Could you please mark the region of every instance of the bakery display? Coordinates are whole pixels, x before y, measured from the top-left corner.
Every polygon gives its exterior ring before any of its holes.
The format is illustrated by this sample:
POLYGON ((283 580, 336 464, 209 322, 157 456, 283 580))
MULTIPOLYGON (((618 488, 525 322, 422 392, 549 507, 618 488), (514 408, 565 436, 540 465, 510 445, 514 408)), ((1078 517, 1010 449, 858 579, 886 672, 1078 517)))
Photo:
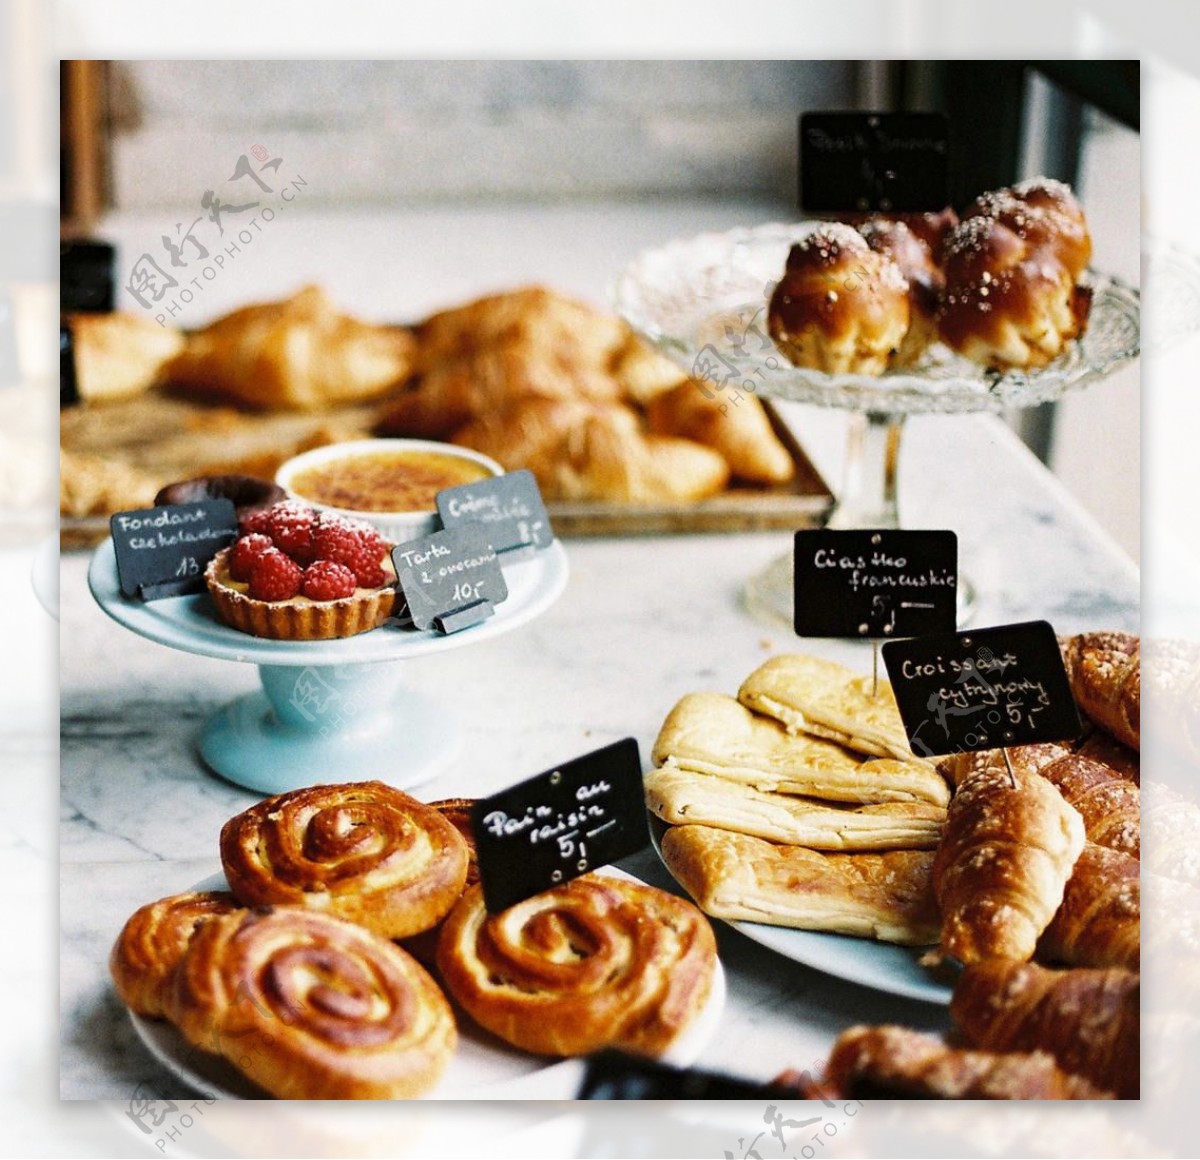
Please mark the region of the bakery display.
POLYGON ((109 967, 117 993, 123 1003, 137 1014, 158 1019, 165 1014, 165 999, 177 967, 198 927, 213 918, 238 912, 243 907, 229 891, 192 891, 161 899, 141 907, 127 920, 110 954, 109 967))
POLYGON ((394 568, 390 556, 392 546, 370 526, 290 500, 254 512, 241 521, 239 538, 212 558, 205 570, 205 582, 219 619, 228 626, 259 637, 281 640, 319 640, 352 636, 383 624, 392 614, 395 605, 394 568))
POLYGON ((938 1037, 894 1025, 850 1027, 839 1036, 828 1058, 821 1088, 838 1099, 968 1099, 1087 1100, 1113 1098, 1088 1080, 1063 1070, 1048 1051, 995 1052, 948 1046, 938 1037))
POLYGON ((706 913, 724 919, 826 931, 910 945, 927 945, 937 937, 938 920, 931 875, 934 854, 928 850, 897 850, 875 853, 830 854, 798 846, 780 845, 743 834, 708 826, 690 824, 670 827, 661 838, 662 857, 669 870, 706 913))
POLYGON ((967 964, 993 958, 1028 960, 1061 903, 1064 889, 1086 840, 1082 820, 1053 785, 1036 775, 1017 776, 1015 786, 1002 764, 973 773, 958 788, 949 806, 946 825, 933 868, 934 885, 942 914, 940 953, 967 964))
POLYGON ((247 905, 299 905, 344 917, 393 939, 425 931, 444 917, 462 893, 467 871, 469 849, 457 829, 439 812, 407 794, 377 781, 315 786, 269 798, 227 821, 220 838, 221 863, 233 893, 247 905))
POLYGON ((437 948, 437 969, 449 993, 482 1027, 524 1050, 547 1055, 577 1055, 612 1047, 646 1055, 661 1055, 676 1041, 704 1006, 712 986, 716 960, 715 940, 706 919, 691 904, 657 889, 617 878, 590 873, 490 916, 484 908, 481 886, 470 887, 444 924, 437 948))
POLYGON ((341 918, 310 909, 282 908, 238 912, 206 923, 191 942, 175 975, 166 1013, 191 1045, 228 1058, 267 1093, 282 1099, 410 1099, 424 1094, 436 1084, 453 1055, 458 1036, 450 1005, 428 974, 414 959, 389 940, 341 918), (259 1049, 245 1050, 250 1041, 259 1049))
POLYGON ((831 373, 881 374, 899 349, 910 327, 909 285, 893 257, 872 249, 854 228, 841 222, 817 226, 813 232, 790 248, 784 272, 771 295, 768 307, 768 328, 779 349, 792 364, 831 373))
POLYGON ((251 408, 316 410, 378 398, 405 380, 411 371, 416 348, 412 334, 404 328, 370 325, 337 310, 321 288, 310 284, 283 301, 246 306, 189 335, 181 352, 163 369, 166 381, 197 396, 230 399, 251 408))

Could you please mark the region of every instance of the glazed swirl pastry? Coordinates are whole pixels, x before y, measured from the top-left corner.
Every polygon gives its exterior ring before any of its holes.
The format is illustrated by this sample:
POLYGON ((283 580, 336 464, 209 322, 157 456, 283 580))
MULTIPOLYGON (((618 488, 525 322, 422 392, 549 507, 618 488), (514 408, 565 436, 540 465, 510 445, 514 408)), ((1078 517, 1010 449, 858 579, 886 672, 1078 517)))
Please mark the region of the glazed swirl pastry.
POLYGON ((270 1094, 287 1099, 400 1099, 421 1096, 435 1085, 456 1048, 457 1036, 453 1015, 442 993, 416 961, 394 944, 351 923, 312 910, 269 910, 232 914, 205 924, 193 939, 176 974, 167 1014, 191 1044, 227 1058, 270 1094))
POLYGON ((379 781, 309 787, 264 800, 226 823, 220 835, 221 861, 233 893, 248 906, 299 904, 345 918, 394 939, 433 927, 450 909, 461 893, 467 875, 468 849, 458 830, 435 809, 379 781))
POLYGON ((199 925, 215 917, 229 914, 241 908, 232 894, 226 891, 183 892, 142 906, 126 922, 111 952, 110 969, 118 995, 128 1008, 140 1015, 157 1018, 164 1016, 164 996, 176 968, 199 925))
POLYGON ((445 923, 437 951, 437 964, 448 993, 483 1027, 517 1047, 539 1054, 569 1056, 614 1047, 650 1056, 661 1055, 700 1012, 710 993, 716 959, 715 940, 706 918, 690 903, 652 887, 591 873, 490 916, 485 909, 481 886, 470 887, 445 923))

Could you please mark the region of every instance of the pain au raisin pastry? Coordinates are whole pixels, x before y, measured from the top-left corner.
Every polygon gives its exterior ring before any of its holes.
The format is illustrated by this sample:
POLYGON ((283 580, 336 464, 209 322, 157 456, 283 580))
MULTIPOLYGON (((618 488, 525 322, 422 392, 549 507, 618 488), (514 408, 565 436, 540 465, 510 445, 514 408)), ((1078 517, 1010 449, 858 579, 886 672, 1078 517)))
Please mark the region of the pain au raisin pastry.
POLYGON ((783 355, 795 365, 832 373, 881 374, 901 345, 910 323, 909 287, 896 263, 887 255, 875 252, 852 226, 841 223, 825 223, 790 248, 783 275, 772 294, 768 305, 768 329, 783 355))
POLYGON ((287 1099, 405 1099, 423 1095, 435 1085, 454 1052, 458 1035, 447 1000, 422 967, 392 942, 348 921, 314 911, 285 908, 233 914, 207 922, 197 933, 178 968, 167 1012, 189 1043, 229 1059, 252 1081, 276 1097, 287 1099))
POLYGON ((790 733, 805 733, 827 739, 864 754, 911 761, 913 757, 890 684, 880 679, 873 693, 872 680, 837 663, 813 656, 789 654, 771 658, 748 676, 739 690, 738 699, 749 708, 780 720, 790 733))
MULTIPOLYGON (((919 802, 944 808, 949 798, 948 787, 932 765, 921 761, 887 759, 864 761, 832 742, 804 734, 793 734, 773 716, 760 716, 732 697, 715 693, 686 694, 667 716, 652 750, 656 766, 719 777, 764 791, 799 794, 824 800, 859 803, 919 802)), ((756 706, 769 700, 765 697, 753 699, 756 706)))
POLYGON ((699 824, 744 833, 781 843, 833 851, 934 848, 939 840, 946 813, 944 807, 922 802, 892 802, 864 805, 832 803, 792 794, 766 792, 717 776, 695 773, 665 766, 647 773, 644 780, 647 804, 651 811, 665 822, 678 825, 699 824))
POLYGON ((935 1036, 893 1025, 851 1027, 840 1035, 833 1047, 825 1069, 824 1086, 838 1098, 928 1099, 1081 1100, 1113 1098, 1084 1078, 1065 1072, 1048 1051, 994 1052, 950 1047, 935 1036))
POLYGON ((209 920, 241 909, 239 902, 228 891, 200 891, 173 895, 143 906, 127 920, 110 954, 110 970, 118 995, 124 1004, 139 1015, 157 1018, 164 1016, 164 996, 176 968, 198 927, 209 920))
POLYGON ((684 825, 668 828, 661 841, 662 857, 670 872, 706 913, 719 918, 846 934, 909 945, 928 945, 937 939, 938 915, 931 882, 933 852, 901 849, 878 853, 828 854, 798 846, 780 845, 750 836, 702 825, 684 825))
POLYGON ((511 1044, 534 1053, 561 1056, 579 1055, 610 1047, 652 1056, 662 1055, 701 1012, 711 990, 716 961, 715 940, 708 922, 692 904, 655 888, 604 875, 589 874, 491 915, 486 912, 480 885, 469 888, 444 925, 437 952, 437 965, 446 989, 478 1024, 511 1044))
POLYGON ((415 934, 438 923, 462 893, 468 866, 467 844, 451 822, 433 808, 383 783, 375 781, 310 787, 268 798, 226 822, 220 837, 221 861, 232 892, 247 906, 298 905, 340 916, 394 939, 415 934))
POLYGON ((995 959, 967 966, 957 983, 951 1003, 951 1015, 967 1042, 973 1047, 994 1051, 1046 1051, 1053 1055, 1062 1069, 1081 1076, 1120 1099, 1138 1099, 1140 1080, 1140 984, 1138 974, 1117 968, 1054 970, 1031 963, 995 959))
POLYGON ((1003 765, 974 772, 960 785, 948 809, 946 825, 933 867, 934 886, 943 917, 939 953, 969 964, 989 957, 1028 961, 1062 901, 1064 889, 1086 840, 1082 820, 1054 786, 1036 774, 1017 774, 1015 789, 1003 765))

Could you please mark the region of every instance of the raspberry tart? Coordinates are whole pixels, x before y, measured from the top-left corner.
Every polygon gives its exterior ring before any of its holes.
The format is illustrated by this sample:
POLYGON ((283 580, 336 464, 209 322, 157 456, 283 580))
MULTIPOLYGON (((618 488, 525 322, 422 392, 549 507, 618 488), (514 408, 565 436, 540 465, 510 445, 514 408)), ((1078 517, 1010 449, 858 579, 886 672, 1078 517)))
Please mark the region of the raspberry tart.
POLYGON ((282 640, 321 640, 355 635, 381 625, 393 611, 395 574, 389 555, 393 546, 367 524, 317 510, 293 500, 286 500, 252 514, 241 522, 239 539, 213 557, 204 575, 219 618, 228 626, 259 637, 282 640))

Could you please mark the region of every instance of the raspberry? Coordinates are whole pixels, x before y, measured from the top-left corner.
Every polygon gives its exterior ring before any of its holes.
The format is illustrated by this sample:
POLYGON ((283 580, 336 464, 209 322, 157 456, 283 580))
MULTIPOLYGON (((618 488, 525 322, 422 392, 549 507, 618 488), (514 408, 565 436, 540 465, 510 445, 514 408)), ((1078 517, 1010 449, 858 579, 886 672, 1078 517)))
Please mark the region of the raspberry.
POLYGON ((381 587, 388 579, 380 563, 389 546, 374 528, 356 521, 322 515, 314 529, 312 545, 316 559, 333 561, 349 568, 355 575, 358 585, 365 587, 381 587))
POLYGON ((302 585, 302 593, 311 599, 321 601, 332 601, 353 595, 357 585, 354 572, 344 565, 328 560, 319 560, 309 565, 304 571, 302 585))
POLYGON ((258 534, 269 536, 270 507, 254 509, 241 519, 239 526, 239 535, 244 536, 258 534))
POLYGON ((275 546, 300 564, 308 564, 313 558, 313 530, 318 515, 310 506, 291 500, 284 500, 270 509, 269 533, 275 546))
POLYGON ((301 567, 277 548, 268 548, 262 552, 252 566, 249 583, 249 593, 252 598, 272 602, 286 600, 298 594, 301 586, 302 572, 301 567))
POLYGON ((273 547, 271 539, 265 534, 252 533, 243 536, 236 541, 230 557, 229 566, 230 575, 235 580, 248 583, 254 562, 260 557, 263 552, 273 547))

